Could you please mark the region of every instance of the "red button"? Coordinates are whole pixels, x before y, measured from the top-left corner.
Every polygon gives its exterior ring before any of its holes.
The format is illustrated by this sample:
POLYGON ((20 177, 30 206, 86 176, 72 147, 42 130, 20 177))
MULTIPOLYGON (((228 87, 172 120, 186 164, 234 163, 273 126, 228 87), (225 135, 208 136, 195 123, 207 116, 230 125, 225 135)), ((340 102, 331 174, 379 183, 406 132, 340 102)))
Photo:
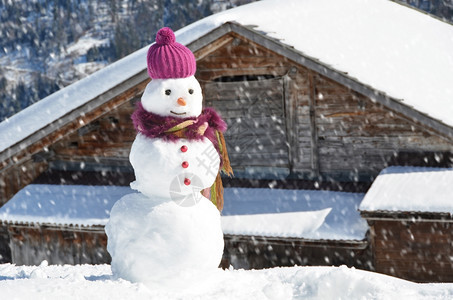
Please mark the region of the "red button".
POLYGON ((187 185, 187 186, 191 184, 191 182, 189 178, 185 178, 184 180, 184 184, 187 185))
POLYGON ((185 161, 182 163, 182 167, 184 168, 188 168, 189 164, 187 161, 185 161))
POLYGON ((186 145, 182 145, 184 146, 181 146, 180 150, 183 152, 185 152, 189 149, 188 148, 186 145))

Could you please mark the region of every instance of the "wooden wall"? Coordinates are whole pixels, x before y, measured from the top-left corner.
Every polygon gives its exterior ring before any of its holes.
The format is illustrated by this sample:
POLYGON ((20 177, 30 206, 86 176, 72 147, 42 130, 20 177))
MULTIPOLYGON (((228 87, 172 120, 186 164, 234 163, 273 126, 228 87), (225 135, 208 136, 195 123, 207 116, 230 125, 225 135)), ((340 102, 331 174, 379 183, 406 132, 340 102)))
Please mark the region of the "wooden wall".
MULTIPOLYGON (((122 93, 110 99, 101 106, 93 108, 89 103, 80 108, 80 115, 66 124, 61 125, 59 120, 49 126, 58 128, 50 134, 27 146, 10 158, 0 163, 0 206, 7 202, 10 198, 22 188, 35 180, 57 162, 61 166, 70 163, 77 169, 83 171, 90 163, 108 168, 112 166, 129 167, 128 156, 131 144, 136 135, 130 117, 134 108, 134 104, 140 96, 149 80, 145 80, 122 93)), ((40 183, 47 183, 42 179, 40 183)), ((51 176, 59 176, 55 174, 51 176)))
POLYGON ((25 186, 29 184, 38 177, 41 173, 47 169, 48 163, 44 161, 36 161, 30 156, 24 157, 16 162, 5 166, 0 173, 0 207, 4 204, 16 193, 25 186))
POLYGON ((292 78, 289 91, 296 99, 296 124, 294 128, 297 139, 297 158, 294 162, 296 171, 314 176, 321 175, 339 180, 352 181, 364 180, 371 181, 381 170, 389 165, 400 164, 449 166, 453 163, 447 161, 453 151, 453 141, 448 139, 399 113, 393 111, 363 95, 357 93, 319 74, 298 65, 296 75, 292 78), (446 158, 436 162, 437 157, 446 158))
MULTIPOLYGON (((225 235, 225 247, 222 262, 222 267, 227 268, 232 264, 235 268, 258 269, 280 266, 309 265, 337 266, 344 265, 366 270, 373 270, 369 241, 308 241, 292 238, 278 238, 255 236, 247 236, 225 235)), ((43 260, 47 260, 50 264, 102 264, 111 262, 111 258, 107 250, 107 238, 103 226, 91 227, 65 226, 48 226, 40 224, 15 224, 7 223, 0 226, 6 232, 0 232, 0 238, 4 239, 11 247, 1 253, 12 256, 2 262, 11 262, 17 265, 39 265, 43 260)))
POLYGON ((264 80, 233 82, 220 82, 206 83, 204 86, 207 106, 211 106, 222 113, 222 117, 229 124, 225 137, 232 167, 236 169, 246 166, 262 166, 265 160, 267 166, 276 167, 289 167, 288 145, 286 137, 284 96, 282 79, 262 79, 264 80), (242 96, 235 95, 239 91, 244 91, 242 96), (262 89, 264 84, 267 89, 262 89))
POLYGON ((287 84, 292 63, 280 56, 235 34, 231 33, 195 53, 196 57, 201 57, 197 62, 197 70, 196 77, 200 80, 204 93, 206 106, 212 106, 218 110, 229 126, 229 130, 225 135, 232 165, 236 170, 248 167, 283 167, 292 168, 293 150, 290 140, 291 124, 289 116, 290 104, 287 84))
POLYGON ((94 227, 58 226, 47 226, 35 224, 2 224, 2 227, 7 228, 9 235, 9 243, 11 250, 11 263, 18 265, 39 265, 43 260, 47 260, 51 264, 101 264, 110 263, 111 258, 106 249, 107 245, 107 238, 102 227, 94 227))
POLYGON ((230 144, 230 149, 255 140, 255 145, 262 143, 267 154, 268 160, 256 155, 258 148, 242 158, 233 157, 232 164, 236 158, 239 165, 285 166, 302 178, 316 179, 321 175, 346 181, 371 180, 384 168, 393 164, 406 164, 452 166, 453 162, 447 159, 453 156, 453 140, 444 137, 423 125, 387 108, 373 100, 250 41, 232 33, 198 51, 201 57, 197 62, 198 69, 197 74, 202 83, 206 98, 206 104, 214 106, 225 116, 231 127, 235 130, 239 119, 246 120, 241 129, 248 127, 248 133, 240 132, 240 137, 230 144), (250 112, 254 103, 266 97, 271 98, 275 104, 282 96, 283 110, 274 112, 272 107, 257 109, 263 117, 265 110, 272 119, 286 123, 273 123, 272 128, 279 127, 268 140, 276 139, 273 145, 259 140, 270 130, 264 124, 260 124, 250 112), (278 93, 275 84, 279 79, 282 95, 278 93), (438 157, 444 157, 443 162, 435 161, 438 157), (263 97, 265 91, 270 93, 263 97), (282 121, 280 112, 284 117, 282 121))
POLYGON ((98 164, 107 167, 117 165, 129 165, 129 156, 130 148, 136 136, 136 132, 132 124, 131 115, 135 108, 135 103, 140 100, 140 95, 113 109, 99 118, 84 126, 71 134, 66 136, 57 143, 51 146, 50 149, 54 154, 51 160, 62 162, 74 162, 98 164))
POLYGON ((286 74, 290 65, 289 61, 281 56, 274 53, 265 48, 247 40, 233 32, 227 35, 199 50, 194 53, 197 58, 197 69, 196 78, 202 83, 209 82, 217 78, 224 76, 261 75, 267 75, 282 76, 286 74))
POLYGON ((223 261, 224 266, 228 267, 231 263, 235 268, 254 269, 270 268, 280 266, 338 266, 345 265, 365 270, 374 270, 371 251, 368 241, 338 241, 332 240, 314 241, 310 241, 294 238, 251 236, 225 235, 225 247, 223 261))
POLYGON ((382 273, 418 282, 453 282, 453 249, 451 246, 453 242, 453 223, 446 221, 425 220, 414 217, 413 220, 405 220, 383 219, 369 222, 370 226, 372 246, 374 254, 374 263, 376 271, 382 273))
POLYGON ((347 89, 315 73, 313 82, 315 109, 315 120, 317 131, 317 144, 320 172, 348 172, 376 174, 389 164, 391 160, 401 152, 441 152, 453 150, 453 141, 442 137, 438 134, 398 113, 392 111, 364 96, 347 89))

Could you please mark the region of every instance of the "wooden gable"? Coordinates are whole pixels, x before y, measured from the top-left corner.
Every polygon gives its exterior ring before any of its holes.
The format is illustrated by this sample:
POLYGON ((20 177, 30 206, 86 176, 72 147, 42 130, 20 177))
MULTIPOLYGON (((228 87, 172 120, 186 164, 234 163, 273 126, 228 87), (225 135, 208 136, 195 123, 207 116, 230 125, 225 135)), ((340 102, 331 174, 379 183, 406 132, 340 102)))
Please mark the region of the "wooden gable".
POLYGON ((312 62, 300 55, 296 61, 292 59, 294 51, 278 45, 274 40, 257 37, 251 29, 232 24, 232 32, 226 32, 200 50, 202 58, 197 61, 197 76, 202 82, 206 105, 214 106, 225 118, 231 130, 227 135, 232 163, 236 168, 259 167, 286 167, 289 173, 299 178, 312 179, 323 178, 346 181, 371 181, 385 166, 397 164, 445 166, 451 164, 453 148, 453 138, 443 125, 431 126, 434 120, 426 121, 426 116, 419 117, 417 112, 404 113, 408 108, 403 109, 386 97, 378 100, 379 92, 368 92, 369 87, 359 89, 351 79, 333 80, 340 75, 333 74, 321 65, 312 69, 312 62), (209 53, 205 48, 216 48, 209 53))

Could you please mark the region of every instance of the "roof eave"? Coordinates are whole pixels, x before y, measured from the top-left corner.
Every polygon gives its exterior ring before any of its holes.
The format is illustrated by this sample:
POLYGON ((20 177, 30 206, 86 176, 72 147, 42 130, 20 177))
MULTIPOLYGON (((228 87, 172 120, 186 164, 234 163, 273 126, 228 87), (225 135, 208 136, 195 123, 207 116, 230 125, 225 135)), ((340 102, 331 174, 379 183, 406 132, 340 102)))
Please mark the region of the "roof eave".
POLYGON ((444 222, 453 223, 453 217, 451 213, 447 212, 439 212, 417 211, 390 210, 381 210, 377 209, 375 210, 359 210, 361 216, 368 221, 395 221, 418 222, 444 222))
POLYGON ((36 228, 42 229, 58 231, 67 230, 83 232, 94 232, 103 233, 105 225, 101 224, 92 224, 88 225, 75 223, 41 222, 34 222, 32 221, 28 222, 22 221, 0 220, 0 226, 9 226, 19 228, 29 228, 38 229, 36 228))
MULTIPOLYGON (((0 153, 0 163, 7 160, 38 141, 54 132, 59 128, 70 123, 79 117, 92 110, 101 106, 113 98, 123 93, 149 78, 145 67, 141 72, 131 77, 126 79, 105 93, 101 94, 66 114, 60 118, 48 124, 39 130, 36 131, 20 141, 14 144, 0 153)), ((82 123, 80 127, 84 126, 82 123)), ((78 129, 74 129, 72 132, 78 129)))
POLYGON ((264 244, 266 245, 270 244, 277 245, 287 245, 309 247, 328 247, 334 246, 339 248, 354 249, 366 249, 368 246, 368 242, 365 235, 362 240, 354 239, 349 240, 343 239, 319 239, 296 237, 270 236, 252 235, 230 234, 228 233, 223 235, 225 239, 234 242, 241 242, 245 243, 250 242, 256 245, 264 244))

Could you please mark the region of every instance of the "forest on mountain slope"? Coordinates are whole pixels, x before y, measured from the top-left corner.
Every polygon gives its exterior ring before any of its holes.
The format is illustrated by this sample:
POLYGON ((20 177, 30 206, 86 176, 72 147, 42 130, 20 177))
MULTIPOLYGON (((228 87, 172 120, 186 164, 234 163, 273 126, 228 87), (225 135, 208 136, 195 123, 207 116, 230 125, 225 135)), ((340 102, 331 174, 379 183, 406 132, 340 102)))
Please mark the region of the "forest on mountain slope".
MULTIPOLYGON (((33 103, 60 89, 153 42, 157 30, 165 25, 177 30, 193 22, 211 14, 236 6, 255 1, 252 0, 128 0, 0 0, 0 122, 33 103)), ((453 22, 453 0, 404 0, 396 2, 403 2, 427 12, 449 22, 453 22)))
POLYGON ((59 89, 153 42, 156 31, 164 25, 176 30, 213 13, 252 1, 219 1, 201 0, 197 1, 183 0, 29 0, 15 1, 0 0, 0 122, 8 117, 59 89))

